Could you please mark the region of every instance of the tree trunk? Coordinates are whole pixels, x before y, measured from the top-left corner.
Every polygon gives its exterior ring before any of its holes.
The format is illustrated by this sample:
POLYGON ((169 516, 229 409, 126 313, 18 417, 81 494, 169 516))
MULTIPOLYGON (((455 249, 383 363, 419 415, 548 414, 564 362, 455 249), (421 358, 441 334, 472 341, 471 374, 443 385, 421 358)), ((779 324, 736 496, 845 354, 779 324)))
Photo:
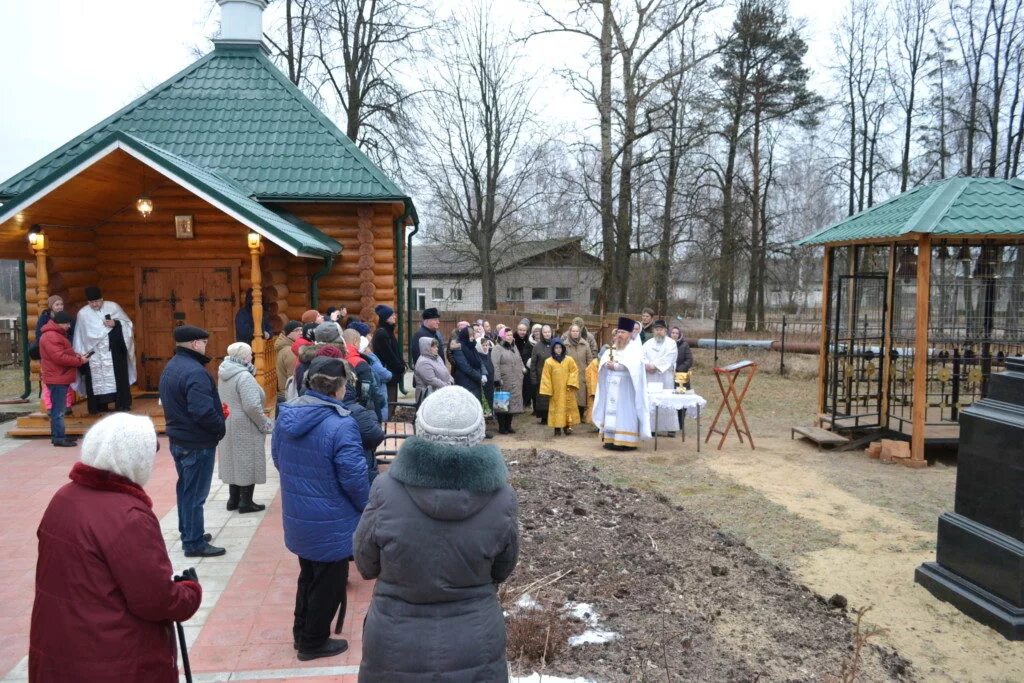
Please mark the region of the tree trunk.
POLYGON ((594 309, 594 313, 604 313, 612 301, 612 290, 615 285, 616 273, 615 263, 616 251, 613 196, 612 190, 614 163, 611 146, 612 128, 612 98, 611 87, 612 65, 612 31, 611 0, 602 0, 602 28, 600 44, 601 78, 599 109, 599 120, 601 145, 600 192, 601 226, 602 234, 602 283, 594 309))
POLYGON ((761 113, 759 104, 755 104, 753 113, 754 119, 752 129, 751 166, 752 177, 751 190, 751 226, 749 255, 750 263, 750 275, 748 279, 747 296, 745 304, 745 313, 746 321, 744 327, 745 331, 754 331, 756 327, 756 315, 757 295, 759 287, 759 279, 760 249, 762 241, 760 236, 761 208, 760 186, 761 180, 760 153, 761 123, 761 113))
POLYGON ((732 299, 733 288, 732 284, 735 276, 735 237, 733 231, 733 198, 735 169, 741 119, 739 104, 734 113, 729 132, 726 167, 723 179, 722 229, 717 288, 718 310, 717 319, 728 321, 728 325, 725 329, 730 329, 733 314, 732 299))
POLYGON ((661 239, 659 244, 655 270, 655 299, 667 307, 669 299, 669 288, 671 273, 671 261, 673 241, 673 232, 674 202, 679 163, 678 136, 678 121, 680 104, 677 91, 670 105, 671 129, 669 135, 669 145, 661 226, 661 239))

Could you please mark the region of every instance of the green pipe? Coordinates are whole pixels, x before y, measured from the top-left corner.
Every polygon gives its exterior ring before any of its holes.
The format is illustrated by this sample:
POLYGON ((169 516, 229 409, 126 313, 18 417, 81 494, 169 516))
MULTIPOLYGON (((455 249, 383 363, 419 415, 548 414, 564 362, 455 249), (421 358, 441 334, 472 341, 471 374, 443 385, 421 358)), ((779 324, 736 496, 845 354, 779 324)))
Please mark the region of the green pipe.
POLYGON ((32 392, 30 373, 30 360, 28 356, 29 343, 28 342, 28 314, 26 292, 26 281, 25 264, 24 260, 19 260, 20 306, 20 312, 24 330, 21 337, 22 364, 24 388, 24 392, 19 398, 26 401, 32 392))
POLYGON ((324 267, 318 272, 311 276, 310 285, 310 305, 313 310, 319 310, 319 297, 318 284, 319 280, 330 272, 333 267, 335 260, 335 255, 326 255, 324 258, 324 267))
POLYGON ((413 238, 419 229, 419 222, 418 217, 414 217, 414 228, 407 236, 407 246, 405 254, 405 263, 407 275, 407 281, 408 311, 409 315, 406 316, 407 338, 411 340, 413 335, 412 328, 411 312, 415 309, 415 290, 413 286, 412 267, 412 242, 413 238))
MULTIPOLYGON (((399 322, 405 319, 404 311, 405 307, 404 296, 403 260, 404 234, 404 222, 409 213, 405 213, 394 221, 394 234, 393 238, 396 246, 396 310, 399 322)), ((396 331, 400 352, 404 355, 404 340, 406 336, 403 325, 399 323, 396 331)))

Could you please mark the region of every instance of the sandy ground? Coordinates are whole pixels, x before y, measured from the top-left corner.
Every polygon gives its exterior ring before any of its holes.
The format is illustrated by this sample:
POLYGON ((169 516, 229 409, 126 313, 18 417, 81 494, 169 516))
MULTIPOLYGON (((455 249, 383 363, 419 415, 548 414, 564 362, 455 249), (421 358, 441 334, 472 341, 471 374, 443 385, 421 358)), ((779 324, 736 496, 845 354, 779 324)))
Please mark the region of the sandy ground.
MULTIPOLYGON (((912 581, 915 567, 934 558, 937 515, 952 508, 956 474, 954 458, 940 458, 924 471, 871 461, 863 452, 819 453, 811 444, 789 440, 789 426, 808 422, 813 414, 814 387, 812 362, 805 356, 788 379, 766 371, 755 377, 748 413, 757 446, 755 452, 731 439, 721 452, 704 443, 698 456, 692 422, 686 443, 661 439, 657 454, 649 443, 637 454, 610 453, 601 449, 586 425, 570 437, 553 438, 550 431, 526 416, 517 419, 518 435, 495 439, 501 446, 551 448, 594 461, 607 482, 660 492, 737 536, 763 556, 785 563, 809 588, 827 598, 836 592, 847 597, 851 608, 871 605, 866 622, 885 630, 877 639, 911 661, 920 680, 957 681, 1024 681, 1024 643, 1012 643, 936 599, 912 581)), ((705 375, 697 388, 709 400, 704 429, 717 406, 717 387, 705 375)), ((699 351, 698 364, 710 365, 709 353, 699 351)), ((720 363, 736 360, 724 355, 720 363)))

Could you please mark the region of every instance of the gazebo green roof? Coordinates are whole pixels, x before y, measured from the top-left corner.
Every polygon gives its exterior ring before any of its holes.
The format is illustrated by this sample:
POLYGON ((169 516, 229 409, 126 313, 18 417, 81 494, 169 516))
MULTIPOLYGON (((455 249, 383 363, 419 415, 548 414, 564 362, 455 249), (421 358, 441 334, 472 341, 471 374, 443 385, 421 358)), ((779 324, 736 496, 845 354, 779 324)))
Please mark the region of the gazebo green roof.
POLYGON ((146 94, 0 185, 0 202, 14 199, 112 133, 120 132, 226 180, 255 201, 403 201, 412 215, 416 214, 411 199, 274 66, 258 46, 222 45, 146 94))
POLYGON ((872 207, 802 239, 798 244, 808 246, 885 239, 898 239, 925 233, 940 238, 1001 236, 1018 234, 1024 237, 1024 181, 1013 179, 957 177, 918 187, 872 207))

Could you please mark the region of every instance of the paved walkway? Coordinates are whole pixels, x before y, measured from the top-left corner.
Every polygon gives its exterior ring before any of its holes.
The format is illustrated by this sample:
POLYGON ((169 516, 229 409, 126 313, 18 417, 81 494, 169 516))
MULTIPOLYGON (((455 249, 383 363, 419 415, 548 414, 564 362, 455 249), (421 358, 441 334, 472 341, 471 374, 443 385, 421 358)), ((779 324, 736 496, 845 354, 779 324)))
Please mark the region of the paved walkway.
MULTIPOLYGON (((299 562, 284 546, 276 469, 268 462, 268 484, 257 487, 255 500, 269 505, 265 512, 241 515, 224 510, 228 490, 215 475, 206 511, 206 530, 214 535, 214 544, 228 548, 225 557, 195 560, 184 558, 178 537, 174 487, 177 478, 165 439, 146 490, 153 499, 175 573, 194 565, 204 589, 202 608, 185 627, 194 677, 196 683, 218 681, 316 681, 355 682, 361 655, 361 630, 373 584, 362 580, 352 565, 350 572, 347 615, 341 636, 349 641, 349 651, 339 656, 305 663, 296 660, 290 629, 299 562)), ((53 493, 66 482, 72 464, 79 458, 79 449, 53 449, 47 440, 20 441, 1 437, 0 442, 0 640, 0 675, 3 681, 26 681, 29 626, 34 592, 34 576, 37 548, 35 529, 53 493)))

